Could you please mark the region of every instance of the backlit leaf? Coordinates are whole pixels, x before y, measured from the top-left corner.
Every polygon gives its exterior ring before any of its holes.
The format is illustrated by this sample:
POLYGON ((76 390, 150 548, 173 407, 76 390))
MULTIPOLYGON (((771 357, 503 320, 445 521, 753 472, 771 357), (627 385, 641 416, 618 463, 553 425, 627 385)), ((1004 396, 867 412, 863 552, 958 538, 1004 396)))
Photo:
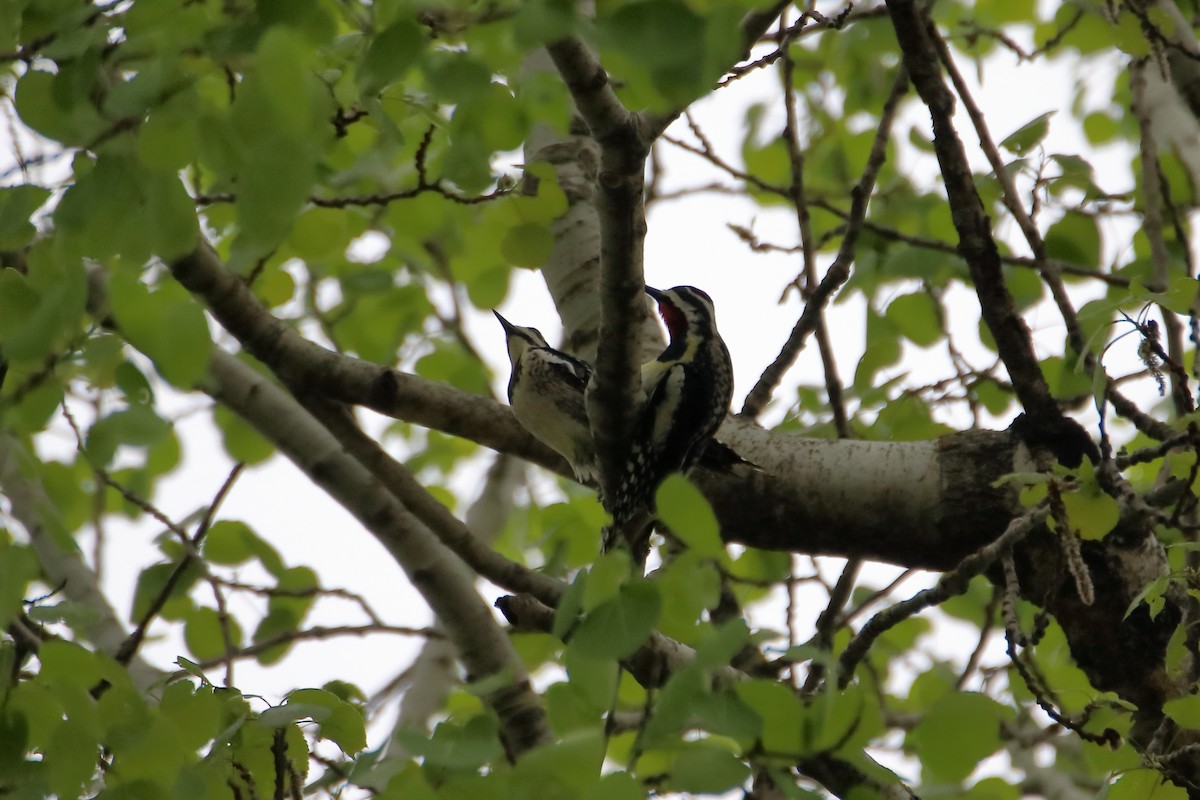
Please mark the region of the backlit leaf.
POLYGON ((401 77, 419 59, 427 41, 424 30, 413 18, 402 18, 378 33, 371 41, 359 70, 359 81, 366 92, 376 92, 401 77))
POLYGON ((572 638, 572 645, 582 654, 601 659, 620 659, 631 655, 647 638, 657 623, 661 609, 661 599, 657 588, 650 580, 638 579, 621 586, 618 596, 602 604, 587 614, 572 638))
POLYGON ((956 783, 962 781, 973 771, 980 761, 995 752, 1000 747, 1000 721, 1008 714, 996 701, 984 695, 970 692, 947 692, 938 699, 923 717, 910 736, 923 765, 932 778, 956 783))
POLYGON ((678 473, 667 476, 656 492, 657 508, 661 519, 670 528, 672 533, 700 556, 715 556, 724 553, 724 544, 720 537, 718 523, 709 503, 692 482, 678 473))
POLYGON ((1038 116, 1008 136, 1000 142, 1001 146, 1018 155, 1023 155, 1042 141, 1048 132, 1050 118, 1055 114, 1054 110, 1038 116))

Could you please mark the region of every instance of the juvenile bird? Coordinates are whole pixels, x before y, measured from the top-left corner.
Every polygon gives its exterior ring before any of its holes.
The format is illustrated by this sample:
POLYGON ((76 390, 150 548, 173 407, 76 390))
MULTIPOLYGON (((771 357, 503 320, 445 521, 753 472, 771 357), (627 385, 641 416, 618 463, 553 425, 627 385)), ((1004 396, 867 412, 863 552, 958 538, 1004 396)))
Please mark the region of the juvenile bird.
POLYGON ((509 402, 515 417, 534 437, 564 457, 581 483, 599 484, 599 473, 595 450, 583 398, 592 371, 588 364, 550 346, 537 328, 513 325, 497 311, 492 311, 505 330, 509 357, 512 367, 508 390, 509 402))

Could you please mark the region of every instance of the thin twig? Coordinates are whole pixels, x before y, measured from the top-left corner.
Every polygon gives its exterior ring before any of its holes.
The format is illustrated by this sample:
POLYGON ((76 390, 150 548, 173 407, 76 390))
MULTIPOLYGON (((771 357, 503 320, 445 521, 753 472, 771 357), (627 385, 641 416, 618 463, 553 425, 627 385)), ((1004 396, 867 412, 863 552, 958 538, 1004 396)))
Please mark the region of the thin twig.
MULTIPOLYGON (((794 284, 799 288, 802 298, 806 301, 818 282, 816 262, 816 249, 813 241, 808 201, 804 182, 805 158, 800 139, 800 129, 796 105, 797 97, 794 88, 794 65, 789 52, 785 52, 781 67, 786 118, 783 139, 788 150, 791 176, 790 195, 801 243, 803 281, 798 277, 794 284)), ((830 340, 822 308, 818 310, 814 331, 823 368, 828 403, 839 438, 850 438, 850 430, 845 407, 842 384, 838 375, 835 355, 830 340)), ((785 26, 786 14, 780 16, 780 26, 785 26)), ((809 682, 814 681, 814 673, 810 673, 809 682)))
POLYGON ((881 111, 880 120, 866 165, 859 182, 852 190, 851 213, 837 257, 813 292, 782 350, 773 363, 769 365, 745 400, 740 414, 754 418, 764 409, 785 373, 796 360, 809 333, 814 329, 821 310, 837 288, 848 279, 857 243, 876 178, 886 159, 886 147, 899 103, 906 93, 909 84, 906 70, 902 68, 897 71, 890 94, 881 111))
MULTIPOLYGON (((244 467, 243 462, 238 462, 233 467, 206 510, 194 536, 190 537, 180 529, 177 535, 181 534, 189 545, 159 592, 145 612, 135 628, 121 644, 114 658, 120 664, 128 664, 143 642, 150 624, 160 612, 187 570, 198 558, 199 549, 210 526, 217 509, 228 494, 244 467)), ((171 522, 170 526, 173 530, 178 528, 171 522)))
POLYGON ((978 551, 968 556, 953 570, 942 575, 933 587, 919 592, 907 600, 898 603, 875 615, 849 643, 839 659, 840 683, 843 687, 851 681, 855 669, 877 638, 892 627, 930 607, 966 591, 971 578, 979 574, 1045 521, 1050 510, 1043 504, 1012 520, 1002 535, 978 551))

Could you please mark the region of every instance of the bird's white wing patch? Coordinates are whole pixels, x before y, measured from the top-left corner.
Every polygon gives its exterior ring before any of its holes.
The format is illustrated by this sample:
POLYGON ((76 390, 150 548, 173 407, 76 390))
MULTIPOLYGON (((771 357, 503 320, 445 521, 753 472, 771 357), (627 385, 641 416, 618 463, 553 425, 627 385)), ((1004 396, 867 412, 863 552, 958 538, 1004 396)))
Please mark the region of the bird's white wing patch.
POLYGON ((685 378, 685 368, 678 363, 664 370, 655 387, 652 399, 654 418, 652 422, 651 442, 665 442, 675 422, 674 417, 680 405, 685 378))

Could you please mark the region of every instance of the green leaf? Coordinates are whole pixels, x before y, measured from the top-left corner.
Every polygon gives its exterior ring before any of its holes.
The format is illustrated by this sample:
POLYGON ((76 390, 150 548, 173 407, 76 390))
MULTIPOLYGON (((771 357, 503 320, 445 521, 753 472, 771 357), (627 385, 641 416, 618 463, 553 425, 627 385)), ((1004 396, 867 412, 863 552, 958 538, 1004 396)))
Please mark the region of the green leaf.
POLYGON ((1157 303, 1167 309, 1181 315, 1188 315, 1200 292, 1200 281, 1194 278, 1182 276, 1171 279, 1168 291, 1155 295, 1157 303))
POLYGON ((1056 398, 1063 399, 1091 396, 1092 389, 1090 377, 1074 369, 1073 363, 1057 355, 1040 360, 1039 365, 1046 380, 1052 395, 1056 398))
POLYGON ((894 324, 900 333, 921 347, 929 347, 939 342, 942 337, 940 310, 935 300, 926 292, 917 292, 896 297, 889 305, 884 316, 894 324))
POLYGON ((238 192, 235 204, 240 228, 239 245, 247 251, 247 260, 268 252, 286 238, 292 230, 299 212, 308 198, 316 173, 313 157, 309 147, 290 138, 281 137, 271 142, 259 143, 248 154, 239 176, 238 192))
POLYGON ((488 92, 491 84, 491 72, 488 67, 472 54, 459 51, 438 50, 428 55, 426 59, 426 77, 432 90, 442 101, 458 104, 468 104, 476 101, 488 92))
POLYGON ((81 176, 79 158, 76 165, 76 182, 67 191, 55 211, 54 218, 70 253, 104 260, 119 254, 132 264, 141 264, 154 255, 168 261, 192 250, 198 240, 199 228, 194 207, 177 174, 172 171, 151 170, 132 156, 106 152, 100 156, 93 167, 81 176))
POLYGON ((258 43, 255 61, 255 79, 259 81, 270 106, 278 116, 276 120, 283 128, 297 131, 307 129, 311 112, 307 78, 312 49, 297 33, 287 27, 272 27, 267 30, 258 43))
POLYGON ((659 586, 663 601, 663 611, 659 626, 664 634, 691 644, 695 636, 695 630, 702 617, 704 611, 716 607, 720 599, 720 576, 712 561, 703 558, 692 549, 676 557, 667 565, 654 573, 654 579, 659 586))
POLYGON ((766 680, 756 679, 739 683, 735 688, 737 696, 762 719, 761 743, 765 750, 774 754, 800 754, 804 752, 804 744, 802 738, 802 726, 804 715, 803 705, 792 690, 785 685, 766 680))
POLYGON ((702 670, 690 666, 671 676, 654 704, 653 713, 642 729, 642 746, 646 748, 671 748, 678 742, 681 734, 691 726, 693 707, 709 691, 702 670))
POLYGON ((51 194, 49 189, 31 185, 19 185, 19 186, 0 188, 0 250, 17 250, 32 240, 37 232, 31 221, 35 213, 49 198, 51 194))
POLYGON ((418 361, 415 371, 422 377, 441 382, 477 394, 485 394, 488 390, 488 376, 479 359, 456 343, 444 342, 436 342, 433 352, 418 361))
POLYGON ((89 431, 87 439, 87 452, 90 459, 98 465, 103 466, 110 463, 119 446, 148 448, 156 444, 171 432, 170 424, 158 416, 150 407, 139 405, 114 412, 95 423, 89 431))
POLYGON ((38 70, 27 70, 16 84, 15 105, 22 122, 47 138, 69 145, 84 145, 104 130, 105 122, 85 96, 87 87, 74 88, 67 77, 38 70))
MULTIPOLYGON (((64 694, 49 687, 44 682, 24 681, 16 684, 8 694, 5 711, 23 721, 29 745, 36 748, 44 747, 57 728, 61 726, 65 713, 62 701, 67 698, 64 694)), ((25 755, 24 750, 21 755, 22 760, 25 755)))
POLYGON ((870 389, 879 370, 892 365, 899 361, 902 352, 899 340, 899 332, 894 322, 868 307, 867 318, 866 347, 856 369, 853 386, 860 391, 870 389))
POLYGON ((48 640, 42 644, 37 656, 42 664, 38 679, 53 686, 66 686, 89 690, 99 682, 102 676, 101 666, 96 654, 77 644, 61 640, 48 640))
POLYGON ((51 793, 61 798, 72 798, 79 797, 85 783, 92 779, 98 754, 99 732, 94 726, 70 718, 63 724, 57 727, 44 749, 43 761, 51 793))
POLYGON ((535 268, 540 266, 549 258, 554 242, 552 233, 546 225, 532 222, 520 224, 509 229, 505 234, 500 245, 501 254, 509 263, 526 268, 535 268))
POLYGON ((968 585, 967 591, 950 598, 939 606, 943 612, 953 617, 964 620, 973 625, 978 626, 985 624, 985 611, 993 595, 993 586, 984 576, 973 577, 968 585))
POLYGON ((507 297, 512 270, 506 265, 497 263, 475 274, 467 284, 468 298, 475 307, 481 309, 492 309, 499 305, 507 297))
POLYGON ((1192 694, 1170 700, 1163 704, 1163 712, 1181 726, 1187 728, 1200 729, 1200 695, 1192 694))
POLYGON ((299 689, 288 694, 287 705, 295 703, 312 705, 325 708, 330 713, 322 720, 318 720, 319 737, 335 742, 346 754, 354 754, 366 748, 365 721, 361 711, 355 706, 322 689, 299 689))
POLYGON ((1109 785, 1105 800, 1187 800, 1188 795, 1187 791, 1166 780, 1158 771, 1146 768, 1129 770, 1109 785))
POLYGON ((606 741, 602 725, 598 719, 592 726, 570 732, 557 741, 526 752, 517 764, 514 773, 515 786, 526 788, 530 796, 551 796, 574 797, 597 784, 605 755, 606 741))
POLYGON ((243 563, 255 555, 251 541, 258 538, 248 525, 240 521, 220 520, 210 526, 204 540, 202 550, 203 557, 211 563, 231 566, 243 563))
POLYGON ((589 575, 588 570, 579 570, 563 595, 556 610, 551 634, 561 640, 565 640, 568 634, 573 631, 583 610, 583 600, 589 575))
POLYGON ((163 378, 178 388, 191 389, 207 373, 213 346, 204 312, 183 287, 172 281, 166 281, 153 293, 133 275, 120 270, 111 276, 109 291, 112 313, 122 332, 132 344, 152 359, 163 378))
POLYGON ((585 695, 571 682, 559 682, 548 687, 544 694, 548 718, 555 733, 561 736, 569 732, 592 727, 600 722, 604 708, 590 703, 585 695))
POLYGON ((185 748, 175 726, 159 714, 152 714, 136 690, 131 687, 115 687, 110 689, 99 699, 98 712, 106 727, 105 744, 111 754, 113 775, 119 775, 121 783, 151 785, 165 789, 173 785, 183 767, 192 756, 185 748))
POLYGON ((213 419, 222 436, 222 442, 228 455, 234 460, 251 465, 260 463, 271 457, 275 451, 273 445, 254 428, 233 412, 219 405, 213 408, 213 419))
POLYGON ((816 697, 810 710, 807 728, 809 749, 820 752, 841 748, 850 751, 867 746, 870 741, 884 732, 882 713, 877 700, 862 684, 853 684, 840 691, 836 691, 831 688, 816 697))
POLYGON ((1085 267, 1098 268, 1100 264, 1101 242, 1101 234, 1098 221, 1094 217, 1076 212, 1068 212, 1057 222, 1050 226, 1044 237, 1047 256, 1085 267))
POLYGON ((1062 499, 1071 523, 1079 532, 1081 538, 1085 540, 1100 540, 1117 525, 1120 513, 1119 506, 1116 500, 1098 489, 1095 493, 1086 493, 1082 491, 1063 493, 1062 499))
POLYGON ((201 607, 193 609, 187 616, 184 631, 184 639, 190 653, 199 661, 206 661, 217 658, 225 654, 228 650, 241 648, 243 639, 241 628, 236 619, 227 615, 224 619, 224 626, 219 612, 215 608, 201 607), (225 626, 228 630, 229 642, 225 642, 225 626))
POLYGON ((1120 133, 1120 126, 1118 121, 1111 115, 1098 111, 1087 114, 1083 119, 1082 123, 1084 132, 1090 144, 1095 145, 1107 144, 1115 139, 1120 133))
POLYGON ((202 669, 199 664, 182 656, 177 656, 175 662, 182 670, 193 676, 198 678, 203 682, 208 682, 202 669))
POLYGON ((316 261, 339 254, 345 251, 350 232, 350 227, 346 211, 341 209, 314 207, 300 215, 288 243, 302 259, 316 261))
POLYGON ((37 257, 31 258, 26 276, 11 269, 0 270, 0 344, 8 361, 42 362, 78 330, 85 310, 87 291, 87 276, 81 262, 69 259, 59 261, 45 258, 39 253, 37 257))
MULTIPOLYGON (((135 587, 134 600, 129 620, 137 624, 145 617, 155 600, 160 596, 176 567, 175 563, 159 563, 147 567, 139 574, 135 587)), ((163 615, 168 617, 167 610, 173 600, 181 600, 183 608, 190 614, 191 605, 187 598, 187 592, 200 576, 201 572, 198 566, 194 565, 183 573, 170 594, 163 615)))
POLYGON ((660 518, 670 528, 672 533, 700 556, 716 556, 724 554, 724 544, 720 536, 718 523, 709 503, 693 483, 681 474, 676 473, 668 476, 656 491, 656 503, 660 518))
POLYGON ((735 617, 713 628, 709 628, 695 646, 696 651, 695 664, 702 669, 711 669, 726 665, 751 641, 749 628, 742 617, 735 617))
MULTIPOLYGON (((1187 642, 1188 626, 1180 625, 1173 631, 1166 648, 1164 662, 1167 673, 1173 678, 1182 678, 1184 675, 1183 671, 1190 653, 1187 642)), ((1200 714, 1195 719, 1200 724, 1200 714)))
POLYGON ((661 612, 661 599, 656 585, 649 580, 637 579, 623 585, 617 597, 604 603, 587 614, 572 638, 572 646, 582 654, 598 659, 622 659, 632 654, 648 637, 657 623, 661 612))
POLYGON ((912 732, 911 738, 923 765, 933 779, 958 784, 973 771, 979 762, 996 751, 1000 745, 1000 723, 1007 713, 996 701, 984 695, 970 692, 948 692, 937 699, 912 732))
POLYGON ((1142 23, 1136 15, 1123 10, 1117 16, 1116 24, 1111 27, 1112 42, 1118 49, 1131 56, 1138 58, 1144 58, 1150 55, 1151 51, 1147 33, 1143 30, 1142 23))
POLYGON ((1155 619, 1165 606, 1165 594, 1170 587, 1170 578, 1163 576, 1148 582, 1130 603, 1125 612, 1123 619, 1128 617, 1139 606, 1144 602, 1148 607, 1148 612, 1151 619, 1155 619))
POLYGON ((1042 141, 1048 132, 1050 118, 1055 114, 1054 110, 1038 116, 1017 130, 1001 141, 1001 146, 1018 155, 1024 155, 1042 141))
POLYGON ((649 790, 637 780, 635 776, 628 772, 612 772, 601 777, 598 783, 580 796, 580 800, 646 800, 649 790))
POLYGON ((530 0, 522 3, 513 21, 514 38, 520 47, 531 50, 536 47, 566 38, 574 32, 576 21, 575 5, 569 0, 530 0))
POLYGON ((750 767, 726 748, 705 741, 689 743, 677 754, 672 764, 666 785, 672 790, 687 793, 721 794, 743 785, 750 776, 750 767))
POLYGON ((1059 167, 1061 171, 1060 176, 1051 182, 1051 188, 1056 194, 1067 188, 1073 188, 1078 189, 1089 195, 1100 193, 1101 191, 1094 181, 1094 169, 1090 163, 1079 155, 1054 153, 1051 158, 1059 167))
POLYGON ((998 777, 983 778, 976 783, 962 796, 963 800, 1019 800, 1022 793, 1019 788, 998 777))
POLYGON ((470 718, 466 723, 444 722, 437 726, 432 736, 409 729, 397 731, 394 735, 397 741, 414 754, 423 756, 427 764, 450 770, 475 770, 502 757, 502 750, 497 731, 497 724, 491 716, 479 715, 470 718))
POLYGON ((6 534, 0 533, 0 629, 7 629, 8 625, 22 609, 27 587, 39 574, 39 565, 36 556, 29 548, 12 543, 6 534))
POLYGON ((618 549, 602 554, 594 563, 588 573, 582 596, 582 611, 589 612, 618 595, 622 586, 627 582, 631 575, 631 564, 628 552, 618 549))
POLYGON ((1003 269, 1005 284, 1013 298, 1018 311, 1024 311, 1035 305, 1043 298, 1045 286, 1040 276, 1035 270, 1006 265, 1003 269))
POLYGON ((150 117, 137 131, 137 153, 139 160, 152 170, 170 172, 182 169, 196 160, 200 146, 198 125, 193 108, 164 107, 153 111, 150 117))
POLYGON ((652 94, 640 99, 658 106, 664 101, 683 105, 706 91, 717 76, 709 65, 705 20, 680 0, 649 1, 620 4, 615 12, 598 20, 597 27, 605 44, 623 55, 628 61, 621 61, 632 78, 637 67, 645 70, 652 88, 658 97, 652 94), (673 42, 671 47, 661 46, 666 41, 673 42))
POLYGON ((763 719, 735 694, 729 691, 705 693, 695 699, 691 710, 695 719, 703 728, 711 733, 732 738, 745 744, 747 750, 761 734, 763 729, 763 719))
POLYGON ((571 687, 589 707, 596 716, 610 709, 620 676, 619 667, 615 660, 604 658, 595 658, 583 652, 573 637, 565 650, 564 661, 571 687))
POLYGON ((372 40, 365 54, 358 73, 358 81, 366 94, 376 93, 389 84, 399 79, 418 61, 428 42, 425 30, 414 17, 404 17, 377 34, 372 40))
MULTIPOLYGON (((360 357, 377 363, 392 364, 395 360, 396 352, 408 335, 420 332, 426 319, 434 310, 423 287, 418 284, 391 287, 392 276, 384 275, 389 284, 383 289, 353 297, 352 307, 353 313, 345 314, 333 327, 337 339, 345 348, 357 352, 360 357)), ((469 381, 468 374, 480 372, 478 359, 466 359, 462 350, 439 342, 435 351, 418 363, 418 369, 422 369, 457 380, 469 381)))
POLYGON ((210 688, 202 686, 196 689, 190 681, 181 680, 170 684, 164 689, 158 708, 166 718, 174 722, 178 733, 182 738, 184 745, 192 749, 198 749, 213 739, 217 735, 222 703, 210 688))

